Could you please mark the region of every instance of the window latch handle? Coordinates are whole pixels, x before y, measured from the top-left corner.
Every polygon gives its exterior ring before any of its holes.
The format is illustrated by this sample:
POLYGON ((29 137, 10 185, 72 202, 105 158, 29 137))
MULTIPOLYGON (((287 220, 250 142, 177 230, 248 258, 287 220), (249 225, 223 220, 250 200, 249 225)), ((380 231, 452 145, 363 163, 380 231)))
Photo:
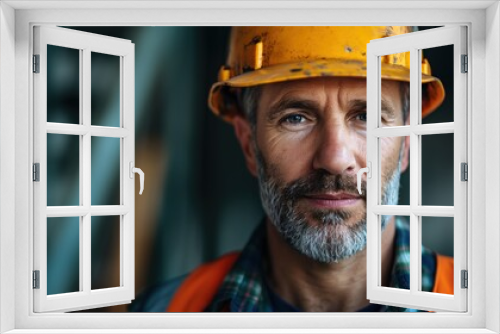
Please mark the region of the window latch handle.
POLYGON ((363 173, 367 173, 367 177, 370 178, 371 178, 371 162, 368 162, 368 166, 364 168, 359 169, 357 173, 357 188, 360 195, 362 194, 361 187, 361 178, 363 173))
POLYGON ((140 178, 140 190, 139 194, 142 195, 144 188, 144 183, 145 175, 143 171, 139 168, 134 167, 134 166, 133 162, 130 162, 129 165, 129 169, 130 173, 129 175, 132 180, 134 177, 134 173, 135 173, 139 174, 140 178))

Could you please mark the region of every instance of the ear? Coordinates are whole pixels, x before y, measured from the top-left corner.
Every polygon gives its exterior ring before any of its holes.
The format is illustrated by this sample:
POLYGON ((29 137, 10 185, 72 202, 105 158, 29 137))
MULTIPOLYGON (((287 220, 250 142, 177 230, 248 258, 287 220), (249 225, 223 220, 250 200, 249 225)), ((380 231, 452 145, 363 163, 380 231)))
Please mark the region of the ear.
POLYGON ((257 167, 254 149, 253 148, 253 140, 254 140, 251 126, 247 119, 240 115, 236 115, 233 119, 233 124, 236 136, 239 142, 243 152, 247 167, 252 175, 257 176, 257 167))
MULTIPOLYGON (((410 136, 406 136, 408 137, 405 137, 402 144, 404 145, 403 154, 401 158, 401 172, 402 172, 406 171, 409 165, 410 147, 410 136)), ((405 123, 405 125, 409 125, 410 121, 409 119, 411 115, 407 115, 407 119, 405 123)))

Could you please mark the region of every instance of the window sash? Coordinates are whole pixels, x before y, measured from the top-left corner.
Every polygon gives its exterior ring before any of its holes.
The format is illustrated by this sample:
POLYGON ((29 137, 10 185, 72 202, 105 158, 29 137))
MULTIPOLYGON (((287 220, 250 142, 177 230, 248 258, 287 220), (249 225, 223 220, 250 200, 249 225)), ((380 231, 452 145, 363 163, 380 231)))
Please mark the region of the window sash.
POLYGON ((467 290, 460 287, 460 270, 467 270, 467 182, 460 182, 460 162, 467 162, 466 118, 467 95, 459 92, 466 92, 466 75, 460 73, 460 55, 466 54, 465 27, 454 26, 434 29, 371 41, 367 49, 367 148, 368 162, 372 167, 372 177, 367 179, 367 282, 367 297, 371 302, 396 306, 429 310, 466 312, 467 308, 467 290), (421 75, 421 49, 454 44, 454 122, 420 125, 421 75), (421 233, 420 224, 421 216, 433 216, 454 217, 454 296, 420 291, 421 281, 421 233), (454 206, 444 207, 418 205, 421 191, 420 174, 421 176, 420 135, 439 133, 454 133, 454 206), (381 252, 380 248, 381 232, 379 227, 381 214, 395 215, 406 214, 410 216, 410 290, 397 289, 380 286, 381 270, 381 252), (385 55, 410 51, 410 126, 379 127, 380 113, 381 75, 380 57, 385 55), (386 136, 410 136, 410 206, 383 206, 378 204, 381 189, 380 178, 380 138, 386 136))
POLYGON ((129 162, 134 162, 134 124, 135 120, 134 105, 134 46, 130 41, 67 29, 43 26, 35 27, 34 44, 34 54, 40 54, 40 73, 34 74, 34 161, 40 163, 40 182, 34 183, 34 270, 40 270, 40 289, 34 289, 34 312, 71 311, 98 307, 106 305, 129 303, 134 297, 134 180, 129 177, 129 162), (47 45, 53 45, 80 50, 80 124, 47 123, 47 45), (47 217, 79 217, 79 292, 47 295, 47 217), (47 206, 47 133, 70 135, 78 135, 80 139, 79 154, 80 206, 47 206), (91 95, 91 52, 105 53, 120 57, 120 127, 116 128, 91 125, 90 99, 91 95), (120 215, 120 287, 92 290, 91 285, 91 217, 107 215, 120 215), (120 138, 120 205, 91 205, 91 136, 96 136, 120 138))

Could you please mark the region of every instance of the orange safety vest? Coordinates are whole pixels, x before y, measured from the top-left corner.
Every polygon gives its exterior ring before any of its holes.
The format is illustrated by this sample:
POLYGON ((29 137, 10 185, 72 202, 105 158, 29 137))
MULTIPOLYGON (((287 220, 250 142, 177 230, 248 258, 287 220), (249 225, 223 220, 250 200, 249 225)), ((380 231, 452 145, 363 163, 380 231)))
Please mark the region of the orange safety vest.
MULTIPOLYGON (((165 311, 169 312, 202 312, 207 307, 214 297, 225 277, 239 256, 239 252, 234 252, 225 255, 214 261, 203 265, 194 270, 184 281, 174 295, 172 300, 165 311)), ((437 254, 436 273, 434 286, 432 292, 447 294, 453 294, 453 258, 437 254)))

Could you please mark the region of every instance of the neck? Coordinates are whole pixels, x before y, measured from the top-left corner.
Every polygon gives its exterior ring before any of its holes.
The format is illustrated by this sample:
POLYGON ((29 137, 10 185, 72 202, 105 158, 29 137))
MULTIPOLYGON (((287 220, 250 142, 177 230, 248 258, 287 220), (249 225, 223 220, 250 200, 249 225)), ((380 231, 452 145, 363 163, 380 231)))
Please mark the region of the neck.
MULTIPOLYGON (((303 255, 291 247, 281 236, 269 220, 266 223, 268 239, 269 261, 268 281, 273 291, 286 301, 304 311, 317 312, 354 312, 368 305, 370 301, 366 300, 366 248, 349 258, 337 263, 320 263, 303 255)), ((381 245, 382 265, 382 286, 389 286, 393 261, 395 229, 394 217, 392 217, 382 235, 381 245)))

